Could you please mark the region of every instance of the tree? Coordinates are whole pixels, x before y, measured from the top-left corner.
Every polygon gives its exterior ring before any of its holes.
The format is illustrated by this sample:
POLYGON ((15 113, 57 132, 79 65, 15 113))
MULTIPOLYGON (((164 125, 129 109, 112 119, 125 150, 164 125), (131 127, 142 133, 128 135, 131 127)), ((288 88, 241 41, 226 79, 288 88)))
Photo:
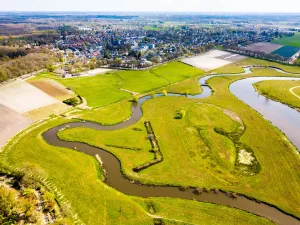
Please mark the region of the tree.
POLYGON ((54 72, 55 68, 54 65, 47 65, 46 67, 49 72, 54 72))

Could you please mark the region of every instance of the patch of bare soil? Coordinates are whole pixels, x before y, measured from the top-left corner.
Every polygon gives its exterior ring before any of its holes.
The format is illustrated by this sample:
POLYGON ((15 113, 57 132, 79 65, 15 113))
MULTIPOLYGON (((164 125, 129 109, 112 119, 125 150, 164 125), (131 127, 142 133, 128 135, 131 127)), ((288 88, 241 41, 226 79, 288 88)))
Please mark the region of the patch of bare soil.
POLYGON ((47 79, 43 79, 45 80, 38 80, 30 81, 30 85, 31 84, 49 95, 61 101, 74 97, 76 95, 71 91, 69 90, 65 87, 57 82, 53 80, 47 79))

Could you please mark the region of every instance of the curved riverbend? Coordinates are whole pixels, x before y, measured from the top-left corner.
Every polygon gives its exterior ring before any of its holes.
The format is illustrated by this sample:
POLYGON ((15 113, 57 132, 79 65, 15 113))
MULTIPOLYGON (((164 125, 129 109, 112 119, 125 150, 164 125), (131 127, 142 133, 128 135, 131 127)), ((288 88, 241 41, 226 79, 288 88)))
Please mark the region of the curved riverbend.
POLYGON ((259 94, 258 93, 253 86, 253 84, 261 81, 270 80, 300 80, 300 78, 276 77, 254 77, 245 79, 232 83, 229 88, 232 93, 238 98, 262 115, 274 125, 280 129, 289 139, 300 152, 300 141, 299 137, 300 131, 300 114, 297 110, 279 102, 271 100, 264 96, 259 94))
MULTIPOLYGON (((58 139, 57 133, 68 124, 71 128, 80 127, 86 127, 98 130, 116 130, 135 124, 142 116, 142 112, 141 105, 146 101, 152 98, 149 95, 144 97, 140 98, 138 103, 132 106, 132 117, 128 120, 113 126, 104 126, 96 123, 88 122, 76 122, 64 124, 51 129, 47 131, 43 134, 44 139, 50 144, 56 146, 74 149, 85 153, 94 156, 98 153, 103 163, 103 167, 106 172, 106 176, 105 183, 123 193, 129 195, 144 197, 166 197, 186 199, 194 199, 198 201, 207 202, 233 207, 264 217, 282 225, 300 225, 300 220, 283 212, 275 207, 264 203, 259 203, 244 196, 239 196, 233 198, 226 194, 219 192, 207 192, 197 195, 194 188, 190 188, 182 192, 178 187, 164 186, 152 186, 136 183, 130 180, 123 174, 120 161, 112 154, 102 149, 78 142, 69 142, 58 139)), ((189 98, 204 98, 209 96, 213 93, 208 86, 204 86, 207 80, 215 76, 225 76, 223 75, 211 75, 200 79, 198 83, 202 85, 203 91, 201 94, 192 96, 188 95, 189 98)), ((230 88, 237 97, 240 97, 238 92, 235 90, 239 88, 235 84, 242 83, 242 88, 244 88, 244 82, 250 79, 257 79, 253 81, 253 83, 258 82, 260 77, 255 78, 249 78, 233 83, 230 88)), ((250 68, 246 68, 243 74, 247 74, 251 73, 250 68)), ((183 96, 178 94, 168 94, 172 96, 183 96)), ((252 83, 246 83, 247 85, 252 87, 252 83)), ((157 97, 162 96, 161 94, 156 94, 157 97)), ((246 103, 250 103, 246 99, 246 103)), ((233 74, 236 75, 243 75, 241 74, 233 74)), ((272 79, 279 79, 277 77, 272 79)), ((242 91, 246 93, 245 89, 242 91)), ((300 128, 298 125, 298 131, 300 128)), ((257 99, 257 94, 255 96, 257 99)))

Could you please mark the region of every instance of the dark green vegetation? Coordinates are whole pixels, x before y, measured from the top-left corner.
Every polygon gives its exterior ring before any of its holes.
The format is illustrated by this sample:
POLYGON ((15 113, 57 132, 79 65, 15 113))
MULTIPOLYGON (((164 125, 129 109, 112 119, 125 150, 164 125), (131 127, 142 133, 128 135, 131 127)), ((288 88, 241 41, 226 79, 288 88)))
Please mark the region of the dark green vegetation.
POLYGON ((284 46, 280 48, 273 52, 272 53, 272 54, 276 54, 281 56, 285 58, 289 58, 296 54, 299 50, 300 52, 300 48, 291 46, 284 46))
POLYGON ((283 103, 296 108, 300 108, 300 81, 264 81, 262 82, 256 83, 254 86, 259 93, 269 98, 283 103))
MULTIPOLYGON (((152 99, 142 105, 143 115, 140 121, 133 125, 123 129, 112 131, 99 131, 82 127, 59 131, 59 137, 65 140, 83 142, 100 147, 114 154, 121 161, 123 172, 129 177, 144 183, 152 184, 188 186, 237 192, 272 204, 287 212, 299 217, 300 213, 300 197, 299 170, 300 164, 299 155, 282 134, 256 112, 233 96, 228 89, 229 84, 246 76, 237 76, 233 77, 219 77, 211 79, 208 84, 215 90, 213 96, 201 100, 167 96, 152 99), (135 174, 132 169, 152 161, 155 153, 147 137, 152 130, 157 139, 164 161, 135 174), (246 152, 254 159, 248 164, 246 152), (151 122, 151 129, 144 124, 145 120, 151 122)), ((228 207, 192 201, 164 198, 153 198, 145 199, 127 196, 103 184, 104 173, 95 158, 73 150, 48 145, 42 138, 42 133, 50 128, 71 121, 66 117, 58 117, 40 124, 17 136, 4 150, 8 162, 21 168, 29 164, 38 165, 40 169, 33 172, 49 179, 66 197, 70 201, 73 211, 87 224, 121 224, 153 224, 154 219, 169 224, 175 223, 214 224, 251 224, 273 224, 265 219, 228 207)), ((150 72, 133 72, 118 72, 122 79, 112 74, 62 80, 52 76, 55 79, 79 93, 90 102, 98 106, 114 102, 110 95, 102 95, 102 91, 112 88, 121 92, 117 87, 135 91, 147 92, 156 88, 178 88, 179 92, 194 86, 195 77, 166 87, 161 86, 164 81, 166 86, 169 82, 161 77, 150 72), (147 78, 144 82, 139 78, 144 76, 147 78), (102 82, 108 82, 106 87, 102 82), (84 84, 89 86, 84 90, 84 84)), ((128 100, 132 96, 128 93, 127 99, 98 109, 76 111, 69 115, 104 124, 114 124, 129 118, 131 104, 128 100)), ((269 69, 253 69, 254 73, 247 76, 282 76, 282 74, 269 69)), ((229 72, 240 70, 243 64, 269 64, 261 60, 248 60, 237 65, 225 68, 229 72)), ((184 70, 179 72, 177 77, 173 74, 177 71, 166 71, 161 74, 172 74, 172 78, 183 79, 184 70)), ((283 67, 289 69, 298 70, 292 67, 283 67)), ((50 77, 50 74, 41 76, 50 77)))
POLYGON ((285 36, 279 39, 276 39, 272 42, 274 43, 290 46, 292 46, 300 48, 300 32, 296 32, 294 36, 285 36))

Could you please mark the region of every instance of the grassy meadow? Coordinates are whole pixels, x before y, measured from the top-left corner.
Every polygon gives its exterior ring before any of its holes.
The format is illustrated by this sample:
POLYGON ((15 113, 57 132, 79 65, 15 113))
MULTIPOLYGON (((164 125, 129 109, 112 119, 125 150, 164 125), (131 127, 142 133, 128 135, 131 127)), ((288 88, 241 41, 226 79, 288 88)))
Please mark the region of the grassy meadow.
POLYGON ((151 70, 152 73, 156 74, 156 75, 165 79, 172 83, 184 80, 204 73, 204 71, 177 61, 162 65, 151 70))
POLYGON ((254 86, 259 93, 269 98, 283 103, 296 108, 300 108, 300 98, 297 97, 290 92, 291 88, 299 86, 299 88, 293 90, 293 91, 296 95, 300 96, 300 81, 277 81, 273 80, 275 81, 264 81, 254 84, 254 86))
POLYGON ((253 65, 272 66, 278 67, 287 72, 292 73, 300 74, 300 67, 298 66, 283 65, 275 62, 272 62, 259 59, 251 58, 246 58, 246 59, 239 61, 233 63, 217 69, 211 71, 220 74, 230 74, 243 73, 244 71, 242 67, 245 66, 253 65))
MULTIPOLYGON (((232 95, 228 88, 231 83, 246 77, 257 76, 283 76, 284 74, 265 68, 263 69, 253 69, 253 73, 246 76, 216 77, 208 81, 214 92, 213 96, 203 99, 192 99, 170 96, 158 97, 142 103, 143 116, 136 124, 119 130, 111 131, 99 131, 83 127, 62 130, 57 134, 63 140, 84 142, 104 149, 114 154, 121 161, 123 172, 129 177, 146 184, 174 185, 185 187, 191 186, 210 189, 219 189, 240 193, 274 205, 286 212, 300 217, 300 186, 299 177, 300 159, 299 154, 282 133, 255 111, 232 95), (143 121, 150 121, 165 161, 137 173, 133 172, 131 168, 153 160, 153 155, 143 121), (250 149, 261 168, 258 174, 243 173, 237 167, 238 154, 237 142, 250 149), (178 112, 185 112, 183 118, 178 118, 178 112), (231 138, 236 133, 240 134, 231 138)), ((46 178, 60 190, 71 204, 71 208, 85 224, 142 224, 154 224, 154 221, 162 221, 166 224, 203 224, 218 225, 222 220, 222 225, 249 224, 265 225, 273 223, 261 217, 236 209, 215 204, 185 200, 166 198, 142 198, 125 195, 104 184, 104 172, 95 158, 74 150, 48 145, 42 137, 42 133, 51 128, 74 120, 58 116, 35 126, 14 137, 12 142, 6 146, 0 156, 6 155, 6 162, 20 168, 30 167, 34 173, 46 178)), ((132 95, 119 89, 145 94, 163 88, 170 92, 195 94, 201 92, 201 88, 198 84, 197 78, 204 75, 202 71, 178 62, 174 62, 148 71, 119 71, 109 74, 68 79, 61 79, 50 73, 42 73, 34 79, 51 78, 72 89, 86 99, 89 105, 96 109, 80 110, 70 114, 70 117, 111 125, 118 123, 130 117, 132 103, 128 101, 132 95)), ((300 68, 272 63, 255 59, 247 59, 216 70, 225 73, 238 73, 244 65, 275 65, 287 71, 300 72, 300 68)))
POLYGON ((274 43, 283 45, 292 46, 300 48, 300 32, 296 32, 294 36, 288 37, 290 36, 283 36, 283 37, 279 39, 276 39, 272 42, 274 43))

